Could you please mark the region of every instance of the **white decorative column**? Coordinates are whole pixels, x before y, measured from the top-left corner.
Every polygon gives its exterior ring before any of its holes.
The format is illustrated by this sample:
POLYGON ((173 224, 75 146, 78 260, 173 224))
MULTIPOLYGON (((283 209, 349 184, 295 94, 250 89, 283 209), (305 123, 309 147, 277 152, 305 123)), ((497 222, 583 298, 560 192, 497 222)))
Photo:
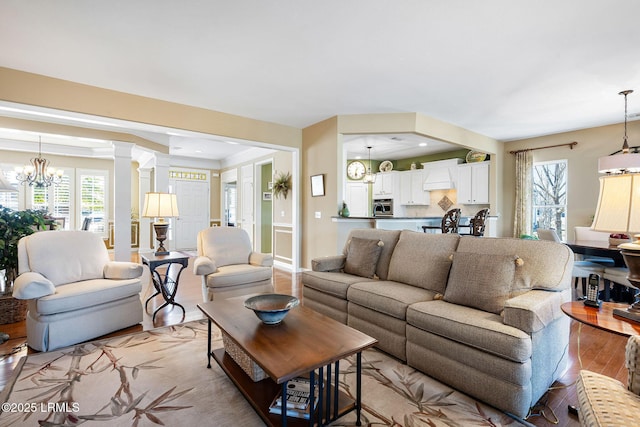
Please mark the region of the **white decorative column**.
MULTIPOLYGON (((154 250, 153 241, 154 237, 151 228, 152 219, 140 216, 139 221, 140 226, 139 229, 140 234, 139 239, 139 252, 143 253, 146 252, 150 252, 154 250)), ((138 168, 139 176, 139 212, 142 214, 144 207, 145 194, 152 191, 151 182, 151 176, 152 168, 143 168, 138 168)))
POLYGON ((114 254, 114 261, 131 261, 131 174, 132 152, 133 144, 117 141, 112 141, 114 149, 114 254))
POLYGON ((155 158, 154 167, 155 171, 154 176, 154 191, 166 193, 169 189, 169 155, 161 153, 155 153, 155 158))

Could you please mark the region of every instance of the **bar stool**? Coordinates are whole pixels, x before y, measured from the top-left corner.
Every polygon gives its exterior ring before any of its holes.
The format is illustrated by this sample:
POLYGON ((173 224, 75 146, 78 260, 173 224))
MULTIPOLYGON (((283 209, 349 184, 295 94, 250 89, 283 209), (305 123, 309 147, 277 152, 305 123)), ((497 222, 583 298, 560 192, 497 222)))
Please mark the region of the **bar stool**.
POLYGON ((458 233, 459 222, 461 214, 461 210, 457 208, 448 211, 443 217, 440 226, 422 226, 423 232, 426 233, 430 229, 439 230, 443 233, 458 233))
POLYGON ((459 228, 469 228, 470 230, 469 235, 480 237, 484 235, 485 227, 486 223, 486 219, 489 213, 489 208, 483 209, 477 212, 475 216, 471 219, 469 225, 459 225, 459 228))

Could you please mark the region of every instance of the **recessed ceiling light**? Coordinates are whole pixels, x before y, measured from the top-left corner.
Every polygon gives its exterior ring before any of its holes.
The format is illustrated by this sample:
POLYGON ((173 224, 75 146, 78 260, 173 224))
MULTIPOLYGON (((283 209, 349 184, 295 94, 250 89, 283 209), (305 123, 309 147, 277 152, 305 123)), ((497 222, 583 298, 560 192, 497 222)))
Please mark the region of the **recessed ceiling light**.
POLYGON ((202 153, 202 150, 195 150, 195 153, 202 153))
POLYGON ((359 155, 358 155, 354 158, 356 159, 360 159, 363 157, 359 155))
POLYGON ((231 145, 237 145, 240 143, 233 141, 224 141, 227 143, 231 145))
POLYGON ((427 146, 427 143, 426 142, 422 142, 418 145, 421 147, 423 147, 427 146))

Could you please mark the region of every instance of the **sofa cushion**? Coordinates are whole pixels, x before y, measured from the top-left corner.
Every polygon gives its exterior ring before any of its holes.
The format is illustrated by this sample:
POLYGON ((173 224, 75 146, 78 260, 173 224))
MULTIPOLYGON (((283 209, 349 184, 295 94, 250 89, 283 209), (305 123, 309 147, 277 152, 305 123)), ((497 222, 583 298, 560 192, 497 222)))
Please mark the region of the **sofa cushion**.
POLYGON ((349 242, 344 268, 344 273, 370 278, 374 277, 378 261, 384 244, 380 239, 364 239, 356 237, 352 237, 349 242))
POLYGON ((364 282, 370 283, 375 281, 372 279, 367 279, 362 277, 344 273, 332 272, 308 271, 304 271, 302 274, 302 282, 305 287, 309 287, 345 300, 347 300, 347 291, 350 286, 355 283, 364 282))
POLYGON ((248 264, 252 250, 251 243, 248 235, 246 231, 240 228, 230 227, 212 227, 207 229, 200 231, 198 237, 198 256, 206 256, 213 260, 217 267, 235 264, 248 264))
POLYGON ((492 255, 460 252, 454 254, 452 266, 444 296, 444 300, 455 304, 459 304, 498 314, 503 310, 505 301, 509 298, 516 268, 516 257, 512 255, 492 255))
POLYGON ((502 324, 502 319, 499 315, 464 306, 453 304, 440 300, 416 303, 407 308, 407 323, 426 331, 440 336, 516 362, 524 362, 530 359, 532 354, 532 344, 530 336, 526 333, 516 328, 502 324))
MULTIPOLYGON (((380 240, 384 243, 376 269, 376 276, 382 280, 387 280, 389 271, 389 263, 395 247, 398 241, 400 234, 400 230, 365 229, 354 229, 350 231, 347 243, 351 238, 355 237, 367 239, 375 239, 380 240)), ((346 242, 342 253, 346 256, 348 247, 346 242)))
POLYGON ((523 265, 516 270, 514 282, 512 286, 512 295, 526 292, 532 289, 542 289, 558 291, 570 288, 574 255, 570 248, 564 244, 550 241, 529 240, 510 238, 495 238, 485 237, 480 239, 470 236, 462 236, 456 252, 469 252, 496 255, 517 255, 524 261, 523 265))
POLYGON ((103 305, 108 302, 120 300, 140 293, 142 286, 139 278, 122 280, 100 279, 88 280, 57 286, 55 294, 42 297, 34 301, 38 315, 52 315, 81 309, 90 307, 103 305))
POLYGON ((347 294, 347 298, 350 302, 402 320, 406 319, 406 310, 409 305, 420 301, 433 300, 435 293, 429 290, 401 283, 389 281, 378 281, 371 283, 356 283, 349 287, 347 294))
POLYGON ((389 268, 389 280, 403 283, 431 290, 435 292, 444 293, 451 264, 450 257, 456 249, 460 237, 456 234, 432 234, 403 230, 392 256, 389 268))
POLYGON ((260 267, 247 264, 232 264, 234 265, 219 266, 217 271, 206 276, 206 285, 211 288, 217 288, 242 284, 243 285, 272 279, 272 267, 260 267))
POLYGON ((23 238, 28 256, 29 270, 38 272, 51 281, 55 286, 80 281, 103 278, 103 267, 110 261, 108 252, 101 237, 96 234, 83 231, 42 231, 23 238), (70 253, 83 255, 70 257, 70 253), (65 268, 60 268, 63 264, 65 268))

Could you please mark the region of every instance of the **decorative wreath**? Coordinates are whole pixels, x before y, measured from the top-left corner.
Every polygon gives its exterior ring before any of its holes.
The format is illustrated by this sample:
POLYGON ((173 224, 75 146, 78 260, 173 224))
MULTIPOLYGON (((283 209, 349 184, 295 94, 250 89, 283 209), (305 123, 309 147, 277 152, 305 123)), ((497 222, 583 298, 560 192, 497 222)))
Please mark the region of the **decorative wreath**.
POLYGON ((273 193, 276 198, 280 198, 281 194, 286 200, 289 190, 290 191, 292 184, 291 174, 288 172, 282 172, 278 175, 277 175, 273 183, 273 193))

